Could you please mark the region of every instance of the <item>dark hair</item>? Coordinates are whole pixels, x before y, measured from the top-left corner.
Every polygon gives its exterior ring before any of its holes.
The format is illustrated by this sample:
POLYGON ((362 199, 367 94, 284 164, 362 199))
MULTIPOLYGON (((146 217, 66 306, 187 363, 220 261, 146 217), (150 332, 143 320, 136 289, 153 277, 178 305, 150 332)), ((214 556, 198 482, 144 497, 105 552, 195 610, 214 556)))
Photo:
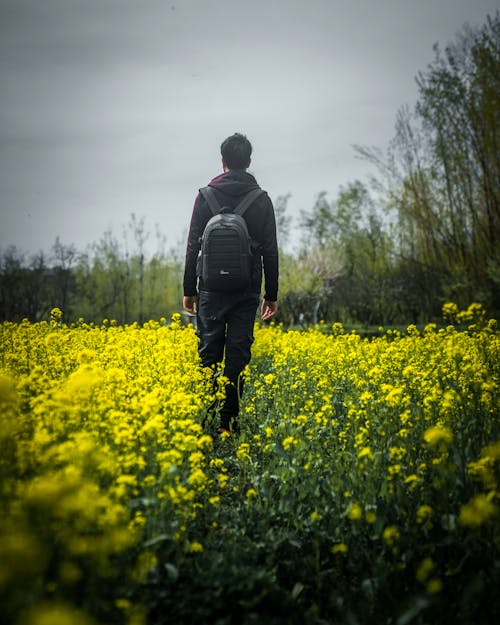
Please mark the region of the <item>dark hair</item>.
POLYGON ((239 133, 235 133, 224 140, 221 146, 221 155, 226 166, 230 169, 245 169, 249 167, 252 150, 252 145, 245 135, 239 133))

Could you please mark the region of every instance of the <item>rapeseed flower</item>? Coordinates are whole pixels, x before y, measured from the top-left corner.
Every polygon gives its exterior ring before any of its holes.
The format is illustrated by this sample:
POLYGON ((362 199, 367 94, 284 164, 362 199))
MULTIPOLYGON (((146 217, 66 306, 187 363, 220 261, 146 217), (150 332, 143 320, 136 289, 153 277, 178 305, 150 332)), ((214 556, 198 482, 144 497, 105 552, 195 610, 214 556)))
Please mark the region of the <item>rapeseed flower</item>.
POLYGON ((416 576, 417 580, 423 583, 426 582, 430 574, 435 568, 435 563, 432 558, 428 557, 421 561, 418 567, 416 572, 416 576))
POLYGON ((347 513, 348 518, 353 521, 357 521, 361 520, 363 515, 363 511, 360 505, 356 503, 351 503, 348 508, 347 513))
POLYGON ((297 439, 292 436, 287 436, 282 442, 283 448, 288 451, 289 450, 298 443, 297 439))
POLYGON ((192 541, 188 546, 187 551, 190 553, 200 553, 204 551, 203 545, 200 542, 196 541, 192 541))
MULTIPOLYGON (((455 540, 455 513, 462 527, 477 530, 496 521, 500 444, 483 447, 493 438, 500 343, 493 324, 480 331, 482 312, 473 308, 461 319, 479 324, 467 332, 427 326, 422 334, 410 326, 407 333, 391 332, 369 341, 338 327, 331 334, 325 327, 302 332, 284 331, 278 327, 256 327, 252 361, 248 367, 241 423, 246 442, 217 446, 209 432, 202 429, 201 420, 212 400, 223 397, 225 381, 219 377, 216 390, 199 364, 195 330, 182 327, 178 315, 169 326, 164 321, 122 326, 111 322, 99 327, 82 321, 71 329, 60 318, 42 323, 3 324, 0 345, 0 426, 2 486, 0 492, 6 513, 0 523, 0 584, 4 589, 25 587, 35 603, 41 598, 34 579, 42 579, 50 561, 53 596, 85 579, 97 590, 104 578, 108 589, 126 569, 132 590, 156 567, 154 550, 177 553, 179 558, 210 547, 202 532, 223 526, 228 501, 232 507, 231 518, 252 511, 293 517, 294 527, 327 538, 332 554, 347 554, 362 533, 373 539, 383 529, 381 540, 406 563, 405 543, 420 539, 436 518, 449 539, 455 540), (447 451, 454 442, 477 488, 484 490, 460 508, 461 494, 447 451), (462 441, 471 442, 472 458, 462 441), (338 505, 345 509, 339 519, 338 505)), ((444 569, 437 556, 434 568, 424 561, 412 572, 431 595, 443 586, 436 573, 444 569)), ((134 607, 115 602, 129 625, 136 624, 134 607)), ((124 598, 121 582, 111 602, 124 598)))
POLYGON ((337 543, 331 547, 331 551, 333 554, 342 553, 344 554, 348 552, 348 546, 344 543, 337 543))
POLYGON ((236 452, 236 455, 239 460, 249 460, 251 459, 249 454, 250 450, 250 445, 245 442, 241 442, 236 452))
POLYGON ((424 434, 424 439, 430 446, 434 447, 438 446, 445 449, 451 443, 453 439, 453 435, 451 431, 447 428, 443 426, 437 425, 439 426, 434 426, 426 430, 424 434))
POLYGON ((357 457, 360 459, 366 458, 371 461, 372 461, 376 458, 375 457, 370 447, 364 447, 358 451, 357 457))
POLYGON ((23 625, 95 625, 95 621, 83 612, 66 603, 60 602, 43 602, 29 609, 23 614, 22 621, 23 625))
POLYGON ((433 510, 431 506, 424 504, 420 506, 419 507, 416 514, 416 519, 418 524, 422 524, 433 515, 433 510))
POLYGON ((400 537, 399 531, 396 525, 390 525, 385 528, 383 532, 383 538, 387 545, 392 547, 397 544, 400 537))
POLYGON ((460 508, 459 520, 461 524, 473 528, 477 528, 491 521, 498 516, 498 508, 492 501, 492 497, 481 493, 474 496, 470 502, 460 508))

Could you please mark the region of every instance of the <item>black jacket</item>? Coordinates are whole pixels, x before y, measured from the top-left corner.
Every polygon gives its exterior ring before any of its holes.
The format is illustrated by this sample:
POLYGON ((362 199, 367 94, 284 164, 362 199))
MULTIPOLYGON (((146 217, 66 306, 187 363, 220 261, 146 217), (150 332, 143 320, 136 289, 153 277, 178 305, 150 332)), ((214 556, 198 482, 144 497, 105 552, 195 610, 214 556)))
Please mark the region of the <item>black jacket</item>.
MULTIPOLYGON (((252 278, 251 292, 261 293, 262 265, 264 269, 265 287, 264 298, 270 301, 276 301, 278 293, 278 248, 277 244, 275 216, 272 202, 265 191, 246 211, 244 217, 247 223, 249 234, 260 246, 260 255, 255 260, 252 278)), ((199 193, 196 198, 193 210, 187 244, 184 279, 184 296, 196 296, 197 290, 196 262, 200 248, 200 239, 207 223, 213 215, 204 198, 199 193)), ((208 185, 214 189, 219 205, 235 208, 244 196, 258 185, 253 175, 244 170, 230 170, 213 179, 208 185)))

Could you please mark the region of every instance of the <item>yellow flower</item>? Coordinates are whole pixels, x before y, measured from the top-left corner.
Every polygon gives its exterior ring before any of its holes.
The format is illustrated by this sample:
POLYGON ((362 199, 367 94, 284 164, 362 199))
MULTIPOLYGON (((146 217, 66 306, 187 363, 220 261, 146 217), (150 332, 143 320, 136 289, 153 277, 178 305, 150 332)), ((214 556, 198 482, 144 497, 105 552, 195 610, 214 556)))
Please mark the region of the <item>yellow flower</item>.
POLYGON ((189 544, 188 548, 188 552, 191 553, 199 553, 204 551, 203 546, 200 542, 196 541, 194 541, 189 544))
POLYGON ((415 474, 411 474, 405 478, 404 482, 408 487, 410 491, 414 490, 417 486, 420 481, 420 478, 415 474))
POLYGON ((19 621, 26 625, 94 625, 95 621, 82 612, 71 606, 60 602, 55 603, 42 603, 36 605, 23 614, 23 618, 19 621))
POLYGON ((377 517, 374 511, 367 511, 365 515, 365 519, 367 523, 372 524, 376 522, 377 517))
POLYGON ((135 581, 140 583, 144 582, 148 573, 152 569, 156 566, 158 562, 155 554, 151 552, 146 550, 146 551, 141 552, 136 563, 133 571, 132 572, 132 577, 135 581))
POLYGON ((383 538, 386 543, 390 546, 394 546, 398 542, 400 535, 397 526, 392 525, 385 528, 383 532, 383 538))
POLYGON ((486 457, 494 459, 492 460, 500 461, 500 441, 496 441, 496 442, 489 445, 483 450, 483 456, 486 457))
POLYGON ((390 446, 389 453, 391 461, 400 460, 406 455, 407 451, 405 448, 401 447, 393 447, 395 446, 391 447, 390 446))
POLYGON ((298 441, 292 436, 290 436, 285 438, 282 442, 283 448, 288 451, 292 446, 297 445, 298 441))
POLYGON ((426 430, 424 434, 424 440, 431 446, 440 446, 447 447, 451 443, 453 439, 453 435, 451 431, 447 428, 443 426, 435 426, 426 430))
POLYGON ((366 458, 372 461, 376 458, 375 457, 370 447, 363 447, 358 453, 358 457, 359 459, 366 458))
POLYGON ((476 480, 481 482, 484 488, 488 490, 492 490, 496 488, 497 482, 494 470, 495 461, 492 457, 486 456, 475 462, 470 462, 467 466, 469 472, 476 480))
POLYGON ((369 402, 373 399, 373 395, 372 393, 368 391, 363 391, 360 396, 360 400, 362 404, 365 404, 369 402))
POLYGON ((62 310, 60 308, 56 307, 52 309, 51 308, 50 314, 52 319, 60 321, 59 320, 62 318, 63 314, 62 310))
POLYGON ((401 464, 397 463, 399 464, 389 465, 388 470, 389 478, 393 478, 401 473, 401 468, 402 470, 401 464))
POLYGON ((242 442, 239 446, 236 452, 236 455, 239 460, 243 460, 250 459, 250 455, 249 454, 250 450, 250 446, 247 442, 242 442))
POLYGON ((430 574, 435 567, 435 562, 429 557, 422 560, 419 565, 416 572, 416 576, 417 580, 421 582, 425 582, 428 578, 430 574))
POLYGON ((188 483, 192 486, 199 488, 205 484, 207 477, 201 469, 195 469, 191 474, 188 479, 188 483))
POLYGON ((363 515, 363 511, 360 505, 356 503, 351 503, 349 506, 347 513, 348 518, 353 521, 357 521, 361 519, 363 515))
POLYGON ((461 507, 459 518, 460 523, 471 528, 476 528, 492 520, 498 513, 498 509, 492 502, 488 496, 483 494, 478 494, 467 504, 461 507))
POLYGON ((442 309, 443 318, 448 321, 453 323, 456 319, 459 309, 456 303, 450 302, 446 302, 448 303, 443 304, 442 309))
POLYGON ((129 599, 123 598, 119 598, 114 601, 116 607, 124 611, 128 611, 131 609, 132 605, 131 601, 129 599))
POLYGON ((426 520, 432 516, 433 512, 432 508, 428 505, 424 504, 419 507, 416 514, 417 523, 419 524, 423 524, 426 520))
MULTIPOLYGON (((472 421, 456 418, 459 410, 473 419, 481 413, 485 433, 494 431, 498 383, 494 369, 500 345, 498 331, 475 305, 459 318, 479 323, 473 332, 427 327, 423 333, 411 328, 405 334, 387 330, 386 336, 367 341, 338 327, 333 334, 326 327, 298 332, 255 325, 254 359, 247 368, 246 419, 252 433, 244 444, 233 440, 221 448, 200 425, 215 396, 224 397, 226 381, 220 375, 214 390, 211 376, 200 367, 195 329, 183 327, 177 314, 169 326, 165 320, 128 325, 80 323, 69 328, 61 323, 64 316, 56 312, 44 323, 0 324, 0 464, 3 531, 0 538, 0 582, 7 597, 23 586, 36 608, 41 596, 36 581, 51 562, 57 582, 70 589, 84 574, 92 588, 111 587, 124 573, 119 563, 128 563, 129 582, 140 584, 151 569, 151 556, 135 563, 143 545, 161 535, 165 518, 178 547, 195 553, 204 546, 203 531, 223 526, 224 513, 219 520, 219 507, 243 497, 249 509, 271 485, 278 492, 317 474, 335 501, 345 501, 343 517, 351 520, 351 531, 381 532, 379 544, 396 553, 400 529, 387 523, 371 502, 382 485, 389 498, 402 488, 407 492, 408 508, 401 503, 401 520, 418 507, 408 540, 422 540, 432 520, 439 519, 451 527, 455 508, 445 513, 445 503, 437 498, 435 511, 412 488, 441 487, 437 480, 453 473, 445 452, 455 440, 480 493, 458 511, 459 523, 473 530, 498 521, 498 466, 500 443, 494 443, 477 457, 470 457, 466 428, 472 421), (366 499, 359 499, 357 477, 362 478, 366 499)), ((428 592, 439 592, 438 568, 422 560, 413 573, 428 592)), ((319 486, 306 512, 300 506, 295 513, 307 524, 323 523, 322 490, 319 486)), ((330 543, 331 552, 341 559, 348 551, 347 542, 330 543)), ((138 625, 139 617, 123 603, 122 620, 138 625)), ((31 611, 19 616, 19 622, 39 625, 31 611)), ((279 501, 265 499, 270 512, 279 501)), ((78 615, 71 613, 72 625, 78 624, 78 615)), ((52 612, 50 625, 58 622, 52 612)), ((105 313, 111 319, 116 310, 105 313)))
POLYGON ((343 553, 347 553, 348 551, 348 546, 344 543, 337 543, 331 547, 331 552, 332 554, 343 553))
POLYGON ((394 408, 398 407, 401 403, 403 394, 403 388, 399 387, 395 387, 390 390, 385 397, 385 401, 389 406, 394 408))

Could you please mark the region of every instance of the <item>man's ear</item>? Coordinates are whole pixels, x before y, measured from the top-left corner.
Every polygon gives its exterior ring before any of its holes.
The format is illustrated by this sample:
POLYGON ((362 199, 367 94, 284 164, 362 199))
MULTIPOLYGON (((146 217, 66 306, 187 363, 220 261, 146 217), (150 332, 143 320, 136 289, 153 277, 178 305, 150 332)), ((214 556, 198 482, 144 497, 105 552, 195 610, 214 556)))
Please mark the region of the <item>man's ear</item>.
POLYGON ((229 171, 229 169, 226 164, 224 160, 225 159, 222 159, 222 163, 223 171, 225 172, 229 171))

